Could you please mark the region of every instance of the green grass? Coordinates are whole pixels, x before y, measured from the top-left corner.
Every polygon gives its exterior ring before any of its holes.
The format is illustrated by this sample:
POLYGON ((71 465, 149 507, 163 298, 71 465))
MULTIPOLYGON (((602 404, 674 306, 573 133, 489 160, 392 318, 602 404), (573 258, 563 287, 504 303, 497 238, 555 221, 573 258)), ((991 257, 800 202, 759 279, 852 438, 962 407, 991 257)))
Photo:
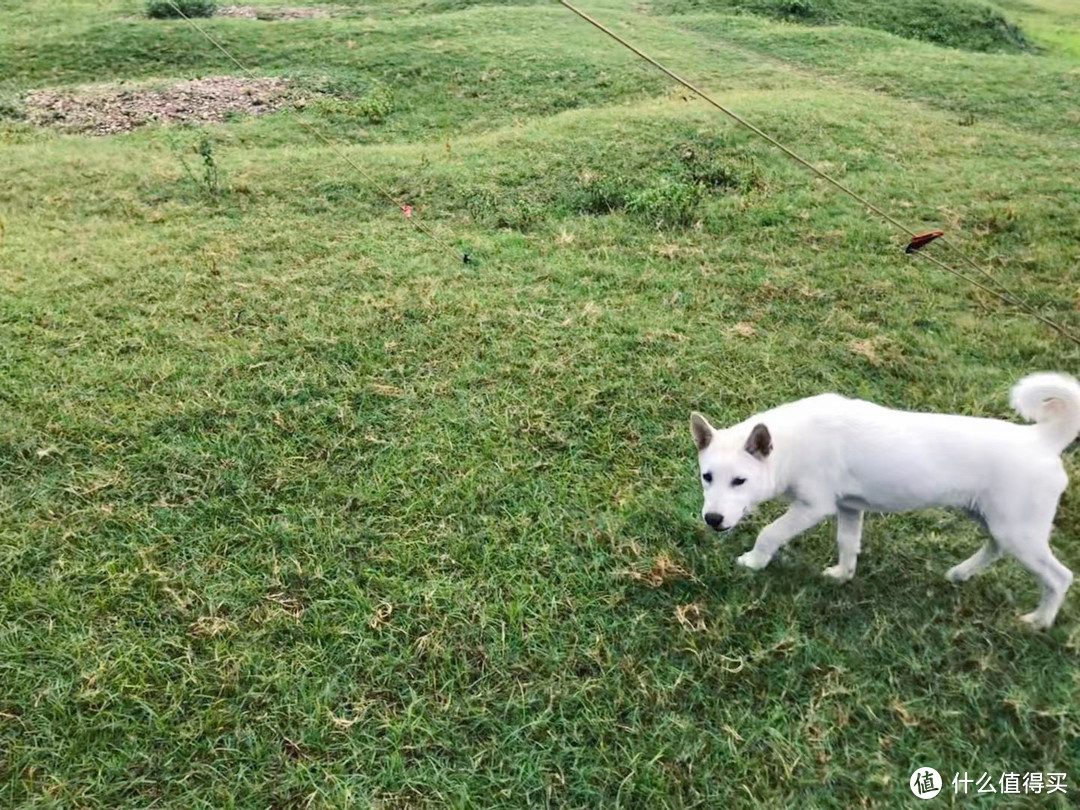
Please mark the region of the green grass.
POLYGON ((147 0, 145 6, 147 17, 162 19, 175 19, 209 17, 213 15, 216 9, 216 4, 207 0, 147 0))
POLYGON ((1028 31, 1036 40, 1044 43, 1049 47, 1066 52, 1075 58, 1080 56, 1080 8, 1070 0, 1001 0, 1000 5, 1022 23, 1024 30, 1028 31))
POLYGON ((977 51, 998 51, 1017 52, 1031 49, 1031 44, 1020 27, 1010 21, 999 11, 983 3, 966 0, 907 0, 899 4, 882 0, 747 0, 660 0, 656 7, 669 13, 692 10, 725 11, 740 11, 810 25, 847 24, 881 30, 906 38, 926 41, 949 47, 977 51))
MULTIPOLYGON (((1079 785, 1080 628, 1074 593, 1050 633, 1030 633, 1016 620, 1039 596, 1031 578, 1007 560, 960 588, 942 574, 980 543, 974 525, 941 511, 870 519, 857 578, 836 588, 819 575, 836 553, 827 525, 795 541, 767 570, 751 576, 732 565, 777 506, 720 541, 703 532, 688 413, 697 408, 722 424, 790 399, 831 389, 901 407, 1007 417, 1010 383, 1036 368, 1076 370, 1079 352, 1045 328, 902 252, 903 240, 752 136, 677 90, 564 10, 547 4, 333 3, 347 10, 333 19, 270 23, 217 19, 201 23, 260 74, 292 76, 312 93, 304 109, 195 129, 151 128, 106 139, 37 131, 14 116, 0 122, 0 373, 0 805, 7 807, 909 807, 911 771, 1068 771, 1071 793, 1041 798, 1038 806, 1067 807, 1079 785), (327 133, 472 264, 425 237, 299 122, 327 133), (222 191, 208 196, 175 155, 208 138, 222 191), (375 120, 365 111, 383 87, 394 103, 375 120)), ((1039 55, 965 53, 855 27, 812 27, 720 12, 673 15, 608 0, 582 4, 822 167, 918 228, 941 227, 1048 314, 1078 329, 1076 54, 1045 39, 1039 55)), ((0 69, 12 99, 37 86, 226 73, 229 64, 181 22, 147 21, 136 2, 36 1, 0 10, 0 69)), ((1080 570, 1080 507, 1069 489, 1053 543, 1063 563, 1080 570)), ((1023 797, 996 797, 995 806, 1031 807, 1023 797)), ((1045 3, 1047 24, 1071 17, 1045 3)))

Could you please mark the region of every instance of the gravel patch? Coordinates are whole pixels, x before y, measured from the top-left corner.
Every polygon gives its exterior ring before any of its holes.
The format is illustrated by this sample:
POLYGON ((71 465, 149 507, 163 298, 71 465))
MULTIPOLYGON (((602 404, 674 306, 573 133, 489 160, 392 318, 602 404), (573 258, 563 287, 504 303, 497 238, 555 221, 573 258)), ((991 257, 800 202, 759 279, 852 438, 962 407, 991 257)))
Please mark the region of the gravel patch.
POLYGON ((229 5, 218 8, 214 16, 248 19, 269 20, 288 20, 329 18, 330 14, 329 10, 322 8, 300 7, 286 7, 274 8, 237 5, 229 5))
POLYGON ((234 114, 263 115, 277 110, 289 103, 289 86, 287 80, 275 78, 250 79, 241 77, 220 76, 177 82, 166 85, 102 85, 32 91, 25 99, 27 119, 32 123, 68 131, 105 135, 128 132, 141 126, 156 123, 203 123, 220 122, 234 114))

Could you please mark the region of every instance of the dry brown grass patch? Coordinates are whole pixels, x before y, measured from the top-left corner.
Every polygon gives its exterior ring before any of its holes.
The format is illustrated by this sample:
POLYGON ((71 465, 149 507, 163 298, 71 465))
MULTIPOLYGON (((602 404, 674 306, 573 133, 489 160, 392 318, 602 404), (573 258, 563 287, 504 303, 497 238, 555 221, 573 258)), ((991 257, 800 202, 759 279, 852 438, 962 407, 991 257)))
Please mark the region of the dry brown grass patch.
POLYGON ((127 132, 152 123, 218 123, 235 114, 260 115, 276 111, 289 102, 289 83, 281 78, 249 78, 230 76, 218 76, 170 83, 107 84, 37 90, 28 94, 25 100, 28 121, 34 124, 69 131, 105 135, 127 132))

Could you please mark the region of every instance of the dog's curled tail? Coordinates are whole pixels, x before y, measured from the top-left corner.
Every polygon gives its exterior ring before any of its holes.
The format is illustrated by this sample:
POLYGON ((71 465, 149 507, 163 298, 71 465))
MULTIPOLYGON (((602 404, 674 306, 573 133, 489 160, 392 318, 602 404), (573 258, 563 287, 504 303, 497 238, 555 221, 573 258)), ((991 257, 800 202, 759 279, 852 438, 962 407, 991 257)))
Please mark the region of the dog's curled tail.
POLYGON ((1068 375, 1060 373, 1043 372, 1030 375, 1017 382, 1011 392, 1010 404, 1022 417, 1035 423, 1044 439, 1059 453, 1069 445, 1080 431, 1080 382, 1068 375))

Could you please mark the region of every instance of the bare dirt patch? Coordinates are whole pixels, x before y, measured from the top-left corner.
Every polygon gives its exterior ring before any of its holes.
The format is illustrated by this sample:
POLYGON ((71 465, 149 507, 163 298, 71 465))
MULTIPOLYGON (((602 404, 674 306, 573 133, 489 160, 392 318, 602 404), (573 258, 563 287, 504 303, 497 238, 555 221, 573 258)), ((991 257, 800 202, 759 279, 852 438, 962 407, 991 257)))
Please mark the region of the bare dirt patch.
POLYGON ((39 90, 31 93, 25 99, 26 119, 35 124, 70 131, 104 135, 128 132, 141 126, 156 123, 205 123, 220 122, 235 114, 261 115, 276 111, 290 101, 290 89, 287 80, 275 78, 250 79, 241 77, 219 76, 166 84, 122 85, 115 84, 39 90))
POLYGON ((287 7, 273 8, 242 5, 229 5, 218 8, 213 16, 271 21, 276 20, 320 19, 330 17, 330 10, 323 8, 297 7, 287 7))

